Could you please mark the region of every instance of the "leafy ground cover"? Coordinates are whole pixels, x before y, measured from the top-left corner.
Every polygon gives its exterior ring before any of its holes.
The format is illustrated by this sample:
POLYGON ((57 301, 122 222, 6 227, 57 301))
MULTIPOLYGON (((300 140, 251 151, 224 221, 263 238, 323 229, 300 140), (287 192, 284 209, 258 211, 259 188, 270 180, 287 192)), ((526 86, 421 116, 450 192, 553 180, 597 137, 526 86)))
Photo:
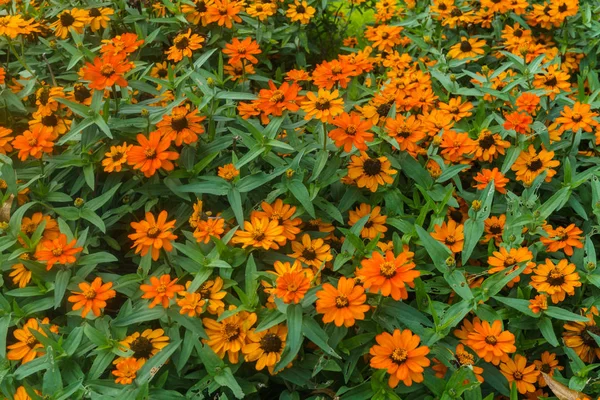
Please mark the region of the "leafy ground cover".
POLYGON ((599 397, 600 311, 596 239, 600 220, 599 113, 600 6, 594 1, 397 1, 211 0, 90 2, 0 0, 0 357, 0 395, 8 399, 444 399, 590 399, 599 397))

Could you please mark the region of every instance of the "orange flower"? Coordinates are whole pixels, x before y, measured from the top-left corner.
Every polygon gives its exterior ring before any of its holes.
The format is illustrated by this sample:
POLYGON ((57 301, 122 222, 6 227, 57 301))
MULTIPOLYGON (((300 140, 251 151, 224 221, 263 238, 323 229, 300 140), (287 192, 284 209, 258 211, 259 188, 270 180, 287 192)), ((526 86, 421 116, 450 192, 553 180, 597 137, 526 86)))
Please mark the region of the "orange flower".
POLYGON ((462 224, 458 224, 453 220, 449 220, 447 223, 443 222, 441 226, 436 224, 434 227, 434 232, 430 233, 433 238, 441 242, 447 246, 452 252, 457 253, 462 251, 464 243, 464 233, 463 231, 464 227, 462 224))
POLYGON ((228 181, 230 181, 240 174, 239 170, 236 169, 233 164, 230 163, 223 166, 219 166, 218 169, 218 176, 228 181))
POLYGON ((131 384, 137 375, 137 371, 143 366, 144 362, 143 359, 137 360, 133 357, 129 357, 122 360, 116 365, 116 369, 112 371, 112 374, 116 376, 115 383, 126 385, 131 384))
POLYGON ((317 10, 313 7, 308 5, 306 0, 294 0, 294 4, 290 4, 290 6, 286 12, 286 17, 290 18, 291 22, 299 22, 302 24, 309 24, 310 20, 314 15, 317 10))
POLYGON ((540 375, 538 377, 538 384, 541 388, 547 386, 546 380, 544 378, 541 373, 542 372, 552 377, 556 369, 560 371, 564 369, 564 367, 560 366, 559 362, 556 358, 556 354, 546 351, 541 354, 541 360, 533 360, 537 370, 540 371, 540 375))
POLYGON ((224 0, 215 0, 213 4, 208 7, 206 19, 207 19, 207 23, 212 23, 216 22, 219 26, 225 26, 230 29, 232 28, 234 22, 238 23, 243 20, 237 15, 242 9, 242 4, 240 1, 224 0))
POLYGON ((486 320, 482 322, 473 320, 473 331, 468 334, 467 340, 466 344, 474 350, 480 358, 497 365, 502 361, 506 362, 509 358, 507 353, 512 353, 516 351, 516 347, 514 345, 515 337, 511 332, 502 330, 502 324, 500 320, 495 320, 491 326, 486 320))
POLYGON ((105 172, 120 172, 122 169, 122 165, 127 162, 127 154, 131 149, 134 145, 129 145, 125 142, 121 145, 115 146, 111 146, 110 151, 105 153, 105 157, 107 157, 102 160, 102 164, 105 168, 104 169, 105 172))
POLYGON ((15 140, 14 139, 11 135, 13 130, 3 127, 0 126, 0 154, 7 154, 7 153, 12 151, 14 149, 11 145, 11 141, 15 140))
POLYGON ((561 113, 561 116, 554 121, 562 125, 560 127, 560 133, 569 130, 576 132, 580 129, 586 132, 592 132, 592 128, 598 128, 600 125, 596 120, 592 119, 598 116, 598 113, 591 111, 591 104, 583 104, 577 101, 572 108, 566 105, 561 113))
POLYGON ((533 86, 538 89, 545 89, 551 100, 554 100, 555 96, 563 91, 566 91, 570 90, 571 86, 569 82, 570 75, 560 70, 557 65, 550 65, 545 73, 535 75, 533 86))
POLYGON ((514 112, 509 114, 505 114, 506 121, 503 125, 504 129, 509 130, 515 130, 517 133, 524 134, 528 133, 530 130, 530 126, 534 119, 529 115, 524 113, 514 112))
POLYGON ((264 114, 269 115, 281 116, 285 110, 288 110, 294 112, 300 108, 296 101, 299 99, 298 94, 301 88, 295 83, 290 84, 285 81, 278 89, 270 79, 269 81, 269 89, 261 89, 258 96, 259 97, 256 103, 257 108, 261 110, 264 114))
POLYGON ((190 110, 184 106, 182 107, 176 107, 172 110, 170 115, 164 115, 161 121, 156 124, 157 129, 163 136, 163 140, 167 139, 174 141, 176 146, 180 146, 184 143, 189 144, 193 144, 198 140, 198 136, 205 132, 203 125, 200 123, 207 118, 198 114, 198 110, 190 110))
POLYGON ((302 230, 298 227, 303 221, 299 218, 291 218, 296 213, 297 208, 288 204, 284 204, 281 199, 278 199, 271 204, 264 202, 261 203, 261 207, 263 211, 256 211, 252 214, 260 218, 265 217, 276 221, 285 228, 283 234, 288 240, 294 240, 297 234, 302 230))
POLYGON ((512 166, 511 169, 516 173, 516 179, 525 183, 526 184, 531 184, 535 178, 545 171, 547 171, 547 173, 545 181, 549 183, 556 172, 553 168, 558 167, 561 163, 558 161, 553 159, 555 153, 552 151, 548 151, 541 149, 539 153, 536 152, 532 143, 527 150, 521 152, 518 158, 512 166))
POLYGON ((375 337, 377 344, 370 348, 370 354, 373 356, 370 361, 371 368, 386 369, 390 376, 388 383, 392 387, 396 387, 401 380, 405 386, 411 386, 413 382, 419 383, 423 381, 423 375, 424 367, 430 366, 430 361, 426 356, 430 351, 427 346, 419 346, 420 341, 420 337, 413 334, 409 329, 401 330, 397 329, 391 334, 385 332, 375 337))
POLYGON ((254 56, 262 53, 257 42, 253 41, 251 37, 247 37, 241 41, 237 38, 233 38, 232 43, 227 43, 223 52, 226 56, 230 57, 228 63, 232 65, 241 62, 243 63, 247 61, 253 64, 258 64, 258 59, 254 56))
POLYGON ((302 103, 302 110, 306 113, 305 120, 309 120, 315 118, 325 122, 329 121, 331 118, 344 112, 344 103, 343 99, 339 98, 339 94, 338 90, 330 91, 332 92, 320 88, 316 96, 313 92, 307 92, 307 100, 302 103))
POLYGON ((575 294, 574 287, 581 287, 580 277, 576 269, 575 264, 569 262, 565 259, 560 260, 558 264, 554 264, 550 259, 546 259, 545 264, 539 264, 534 271, 534 275, 531 278, 531 286, 540 292, 550 295, 554 304, 564 300, 567 294, 571 296, 575 294))
POLYGON ((531 115, 535 115, 537 108, 539 107, 540 99, 536 94, 526 92, 521 94, 516 100, 516 104, 519 111, 523 111, 531 115))
POLYGON ((491 240, 494 239, 495 244, 498 246, 502 241, 503 232, 506 219, 506 215, 503 214, 498 217, 494 216, 487 218, 484 222, 484 229, 485 235, 481 242, 483 243, 487 243, 491 240))
POLYGON ((472 103, 466 101, 463 103, 461 103, 462 99, 460 95, 456 98, 451 98, 448 103, 439 103, 438 105, 439 109, 448 112, 453 118, 457 122, 464 118, 471 116, 473 107, 472 103))
POLYGON ((361 232, 361 238, 374 239, 379 233, 381 234, 380 238, 384 238, 384 233, 388 230, 384 225, 387 220, 387 216, 380 214, 381 210, 381 206, 376 206, 373 208, 369 205, 365 203, 361 203, 358 208, 349 211, 349 226, 353 226, 362 218, 367 215, 370 215, 361 232))
POLYGON ((496 168, 492 169, 494 170, 484 169, 480 172, 472 179, 479 184, 473 186, 479 190, 484 190, 487 186, 493 179, 494 185, 495 190, 502 194, 506 193, 505 185, 509 182, 509 179, 505 178, 503 174, 496 168))
POLYGON ((21 161, 25 161, 29 156, 39 159, 42 157, 43 153, 51 153, 53 149, 54 144, 51 140, 52 132, 47 130, 40 125, 31 126, 31 130, 25 130, 21 135, 16 136, 12 142, 12 146, 17 150, 19 150, 18 156, 21 161))
POLYGON ((76 311, 83 308, 81 315, 84 319, 91 309, 96 317, 100 316, 102 308, 106 307, 106 300, 107 300, 116 296, 115 290, 111 290, 113 284, 110 282, 103 284, 101 277, 96 277, 92 283, 83 282, 79 284, 80 292, 73 292, 73 295, 68 298, 68 301, 74 303, 73 310, 76 311))
POLYGON ((135 33, 123 33, 125 34, 118 35, 111 39, 102 40, 103 44, 100 51, 103 55, 107 53, 111 55, 128 55, 134 52, 144 43, 143 39, 138 39, 138 35, 135 33))
POLYGON ((259 248, 261 247, 265 250, 273 249, 275 250, 279 249, 279 245, 284 245, 287 239, 284 235, 284 227, 280 225, 277 220, 271 220, 266 217, 251 216, 251 221, 244 221, 244 230, 237 230, 231 241, 234 244, 242 244, 242 249, 251 246, 259 248))
MULTIPOLYGON (((208 318, 203 318, 202 322, 209 339, 203 339, 203 342, 209 345, 214 352, 222 359, 227 355, 230 363, 237 364, 240 351, 247 342, 247 336, 251 327, 257 320, 257 314, 244 311, 241 311, 219 321, 208 318)), ((233 311, 237 308, 231 304, 228 311, 233 311)))
POLYGON ((442 157, 451 162, 460 162, 464 155, 474 153, 477 147, 477 143, 469 137, 468 133, 458 133, 453 130, 445 130, 442 135, 442 142, 440 145, 442 157))
POLYGON ((581 234, 584 232, 573 224, 571 224, 564 228, 560 226, 553 230, 552 226, 547 224, 542 227, 547 232, 548 237, 540 236, 540 240, 548 252, 556 252, 562 249, 567 256, 573 256, 573 248, 583 248, 582 238, 581 234))
POLYGON ((534 299, 530 299, 529 301, 530 305, 528 306, 534 314, 535 313, 539 313, 542 311, 547 310, 548 306, 547 303, 547 299, 546 295, 542 294, 538 295, 536 295, 534 299))
POLYGON ((206 244, 209 242, 211 237, 220 238, 224 232, 224 228, 225 220, 220 217, 216 217, 212 218, 210 217, 206 220, 201 220, 198 222, 194 232, 193 233, 194 238, 200 243, 202 242, 206 244))
MULTIPOLYGON (((521 247, 517 249, 513 248, 508 251, 504 247, 500 247, 498 251, 494 251, 492 256, 488 257, 487 263, 489 264, 490 268, 488 269, 488 273, 493 274, 504 271, 506 275, 508 275, 517 269, 523 264, 525 263, 526 267, 522 273, 526 274, 530 274, 535 265, 532 261, 533 255, 529 249, 525 247, 521 247)), ((507 284, 508 287, 512 287, 516 283, 520 281, 520 276, 517 276, 507 284)))
POLYGON ((303 270, 293 270, 284 273, 276 279, 276 287, 274 292, 275 296, 281 298, 285 304, 293 303, 297 304, 303 299, 310 286, 310 280, 308 274, 303 270))
POLYGON ((189 28, 187 32, 178 34, 173 41, 173 45, 170 47, 166 53, 168 57, 167 59, 172 61, 177 62, 181 61, 184 57, 192 57, 194 51, 202 48, 202 43, 206 40, 197 34, 192 34, 189 28))
MULTIPOLYGON (((447 54, 449 58, 463 59, 468 58, 473 58, 485 54, 485 52, 483 48, 486 44, 485 40, 479 40, 472 38, 461 37, 461 42, 458 43, 452 46, 447 54)), ((467 61, 470 62, 471 60, 467 61)))
POLYGON ((517 354, 514 358, 514 361, 508 358, 504 363, 500 364, 500 371, 506 378, 511 386, 514 381, 519 393, 524 394, 531 392, 535 392, 536 389, 534 385, 538 378, 541 372, 535 369, 535 364, 527 365, 527 359, 523 356, 517 354))
POLYGON ((172 251, 172 241, 178 237, 171 232, 177 220, 167 221, 167 211, 161 211, 156 219, 152 213, 146 211, 145 219, 138 222, 130 222, 130 226, 136 230, 136 232, 127 236, 134 241, 132 248, 135 248, 135 254, 141 253, 142 258, 151 250, 151 255, 153 260, 158 260, 160 249, 163 248, 168 252, 172 251))
POLYGON ((150 285, 144 284, 140 285, 140 290, 144 292, 141 298, 146 299, 152 299, 152 301, 149 305, 149 308, 154 308, 157 304, 161 303, 164 309, 169 307, 170 299, 174 298, 177 292, 181 292, 185 289, 183 285, 176 284, 177 278, 172 279, 167 273, 158 278, 152 275, 150 278, 150 285))
POLYGON ((417 144, 424 139, 426 135, 421 126, 421 121, 417 119, 413 114, 408 117, 398 114, 395 119, 389 118, 386 119, 385 129, 388 135, 396 140, 399 146, 401 151, 407 151, 412 154, 416 152, 418 148, 417 144))
POLYGON ((365 311, 366 313, 371 307, 365 304, 366 298, 363 287, 355 284, 355 280, 350 278, 341 277, 337 284, 337 288, 328 283, 324 284, 322 290, 317 292, 316 311, 320 314, 324 314, 323 319, 324 324, 334 322, 336 326, 341 327, 341 326, 350 327, 354 325, 356 320, 363 320, 365 311))
POLYGON ((406 286, 414 287, 414 279, 420 276, 420 272, 415 270, 416 266, 412 260, 414 253, 402 251, 396 258, 392 251, 387 251, 384 257, 380 252, 373 252, 370 259, 365 259, 361 261, 362 268, 356 270, 357 277, 363 281, 363 286, 372 293, 376 293, 380 292, 384 296, 390 296, 395 300, 407 299, 408 297, 406 286))
POLYGON ((569 322, 564 325, 563 339, 566 346, 573 349, 578 356, 586 363, 593 363, 597 357, 600 358, 600 348, 593 337, 590 334, 600 335, 600 327, 597 326, 596 321, 599 312, 595 305, 589 308, 582 308, 581 313, 589 320, 583 322, 579 321, 569 322))
MULTIPOLYGON (((17 342, 7 346, 7 350, 6 357, 8 360, 15 361, 21 360, 22 364, 27 363, 40 356, 45 352, 45 348, 43 344, 39 342, 37 338, 33 335, 32 331, 38 331, 42 336, 47 336, 47 334, 42 328, 36 318, 30 318, 23 326, 22 328, 14 330, 13 334, 17 342)), ((49 318, 45 318, 41 322, 41 324, 49 324, 49 318)), ((56 330, 51 327, 51 331, 56 330)))
POLYGON ((478 137, 476 150, 474 154, 474 159, 485 161, 492 161, 500 155, 504 155, 506 149, 510 148, 510 143, 504 140, 497 134, 493 134, 487 129, 483 129, 478 137))
POLYGON ((372 142, 374 137, 372 133, 368 132, 372 125, 371 121, 363 120, 359 114, 353 113, 349 114, 345 112, 334 118, 331 123, 338 128, 330 131, 328 134, 338 148, 343 147, 345 152, 351 152, 353 146, 360 151, 366 151, 367 147, 366 142, 372 142))
POLYGON ((180 314, 186 314, 191 317, 199 316, 202 312, 203 307, 206 302, 202 297, 200 293, 195 292, 193 293, 189 293, 184 291, 178 294, 184 297, 177 300, 177 304, 180 308, 180 314))
POLYGON ((128 84, 127 80, 124 78, 124 74, 133 68, 133 63, 127 61, 121 56, 115 56, 105 55, 101 58, 97 56, 92 63, 86 63, 85 67, 82 68, 82 78, 90 81, 89 87, 93 89, 102 90, 113 87, 114 84, 125 88, 128 84))
POLYGON ((75 255, 83 250, 83 247, 76 247, 77 240, 74 238, 67 244, 67 236, 61 233, 59 237, 55 239, 42 241, 41 245, 37 250, 35 254, 35 258, 40 261, 46 261, 47 265, 46 269, 50 270, 55 263, 61 264, 74 263, 76 260, 75 255))
POLYGON ((344 62, 340 62, 339 60, 334 60, 330 61, 325 61, 315 67, 312 76, 314 84, 321 89, 331 90, 335 85, 339 85, 342 88, 347 88, 352 76, 356 76, 355 69, 354 67, 344 62))
POLYGON ((333 256, 331 253, 329 245, 324 243, 323 239, 319 238, 312 240, 309 234, 304 234, 302 237, 301 242, 295 241, 290 244, 294 253, 287 255, 298 260, 309 266, 317 268, 321 267, 325 263, 332 260, 333 256))
POLYGON ((159 168, 168 171, 174 170, 174 165, 171 161, 179 158, 178 152, 168 151, 171 141, 168 137, 162 137, 159 131, 150 132, 149 139, 141 134, 137 135, 138 146, 134 146, 127 152, 127 162, 135 169, 141 170, 147 178, 154 175, 159 168))
POLYGON ((379 186, 383 186, 394 182, 392 175, 396 175, 397 171, 391 168, 391 162, 384 156, 371 159, 366 153, 361 151, 360 156, 351 156, 351 161, 348 167, 348 177, 354 181, 359 188, 365 187, 372 192, 376 192, 379 186))

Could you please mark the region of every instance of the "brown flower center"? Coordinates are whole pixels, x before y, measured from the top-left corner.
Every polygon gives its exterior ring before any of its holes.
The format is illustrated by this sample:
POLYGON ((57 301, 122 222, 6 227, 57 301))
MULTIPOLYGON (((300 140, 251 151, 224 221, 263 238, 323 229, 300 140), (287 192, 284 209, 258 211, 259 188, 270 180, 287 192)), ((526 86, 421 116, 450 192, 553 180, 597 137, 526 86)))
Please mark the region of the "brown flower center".
POLYGON ((560 286, 565 282, 565 278, 564 275, 561 270, 557 268, 553 268, 550 272, 547 278, 547 282, 551 285, 554 286, 560 286))
POLYGON ((278 103, 284 100, 285 97, 282 91, 278 90, 277 90, 275 91, 274 91, 269 100, 273 103, 278 103))
POLYGON ((89 11, 89 16, 92 17, 98 17, 102 16, 102 15, 98 8, 91 8, 89 11))
POLYGON ((452 245, 456 243, 456 239, 455 239, 454 235, 448 235, 445 240, 445 244, 448 245, 452 245))
POLYGON ((115 72, 113 66, 109 65, 103 65, 100 71, 103 76, 108 77, 112 76, 115 72))
POLYGON ((148 159, 152 159, 156 158, 156 153, 155 149, 149 148, 148 148, 144 150, 145 157, 148 159))
POLYGON ((510 256, 505 259, 504 264, 505 267, 509 267, 515 265, 516 261, 514 257, 510 256))
POLYGON ((482 149, 486 150, 491 148, 495 143, 495 140, 492 135, 484 135, 479 141, 479 145, 482 149))
POLYGON ((496 224, 492 225, 491 225, 489 229, 490 233, 494 234, 495 235, 500 235, 502 232, 502 228, 500 225, 496 224))
POLYGON ((147 237, 152 238, 157 238, 161 232, 161 231, 158 227, 154 226, 147 230, 147 237))
POLYGON ((545 363, 540 366, 539 370, 547 374, 548 374, 552 371, 552 367, 549 364, 545 363))
POLYGON ((63 12, 60 16, 60 21, 62 26, 64 27, 68 27, 72 25, 75 21, 75 18, 68 12, 63 12))
POLYGON ((341 296, 337 296, 335 300, 337 309, 338 308, 343 308, 348 306, 349 305, 349 301, 345 295, 339 295, 341 296))
POLYGON ((514 379, 517 380, 522 380, 523 376, 523 374, 519 371, 515 371, 513 374, 514 379))
POLYGON ((310 261, 317 259, 317 255, 314 249, 310 248, 309 248, 302 250, 302 256, 305 260, 310 261))
POLYGON ((316 102, 315 107, 316 109, 321 111, 330 109, 331 105, 329 100, 325 98, 318 98, 316 102))
POLYGON ((487 344, 494 345, 497 343, 497 339, 496 336, 492 335, 488 335, 490 336, 486 336, 485 341, 487 344))
POLYGON ((298 5, 296 8, 296 13, 301 14, 303 14, 306 10, 304 6, 302 5, 298 5))
POLYGON ((363 165, 363 169, 366 175, 370 176, 374 176, 378 175, 381 171, 382 167, 380 160, 376 159, 369 159, 365 160, 363 165))
POLYGON ((189 44, 189 40, 186 36, 182 36, 175 39, 174 42, 175 47, 180 50, 184 50, 184 49, 188 48, 189 44))
POLYGON ((148 338, 140 336, 131 343, 130 347, 134 352, 133 357, 137 359, 142 358, 147 359, 152 356, 153 346, 152 342, 148 338))
POLYGON ((463 214, 459 211, 461 210, 454 209, 456 210, 452 210, 449 215, 451 219, 458 223, 461 223, 463 219, 463 214))
POLYGON ((260 346, 262 350, 266 353, 278 353, 282 350, 283 346, 283 342, 280 337, 273 333, 267 333, 260 341, 260 346))
POLYGON ((113 162, 117 162, 123 159, 125 153, 118 151, 116 153, 112 155, 112 158, 113 162))
POLYGON ((461 52, 470 52, 472 49, 472 47, 468 40, 463 40, 460 45, 460 48, 461 52))
POLYGON ((383 104, 378 107, 377 108, 377 112, 379 116, 385 117, 388 115, 391 108, 391 104, 385 103, 387 104, 383 104))
POLYGON ((239 337, 240 331, 239 327, 237 325, 230 323, 226 323, 224 329, 224 335, 227 341, 233 341, 235 340, 239 337))
POLYGON ((558 82, 557 81, 556 77, 552 75, 552 76, 546 78, 546 83, 545 81, 546 86, 552 87, 556 86, 558 82))
POLYGON ((42 125, 46 126, 47 127, 56 127, 58 124, 58 119, 54 114, 50 114, 41 118, 42 125))
POLYGON ((178 116, 172 117, 171 124, 172 129, 178 132, 188 128, 189 125, 187 120, 186 115, 182 115, 178 116))
POLYGON ((538 158, 536 158, 531 161, 527 163, 527 168, 531 171, 535 172, 539 170, 543 167, 543 162, 538 158))
POLYGON ((350 125, 346 128, 345 133, 350 136, 354 136, 356 134, 357 130, 355 125, 350 125))
POLYGON ((582 120, 582 116, 580 114, 576 113, 574 115, 573 113, 572 120, 574 122, 580 122, 582 120))

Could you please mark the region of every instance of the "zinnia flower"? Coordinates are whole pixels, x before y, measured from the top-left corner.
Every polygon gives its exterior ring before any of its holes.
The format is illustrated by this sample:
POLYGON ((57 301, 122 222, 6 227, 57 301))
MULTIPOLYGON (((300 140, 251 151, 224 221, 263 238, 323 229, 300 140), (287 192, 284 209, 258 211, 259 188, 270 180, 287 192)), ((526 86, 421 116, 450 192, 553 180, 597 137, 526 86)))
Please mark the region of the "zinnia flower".
POLYGON ((511 332, 502 330, 502 322, 496 319, 491 325, 486 321, 473 320, 472 331, 468 333, 466 344, 474 350, 478 356, 488 362, 498 365, 501 361, 505 362, 509 360, 508 354, 517 351, 514 345, 515 337, 511 332))
POLYGON ((323 323, 329 323, 334 322, 336 326, 341 327, 341 326, 350 327, 354 325, 356 320, 363 320, 365 312, 369 310, 370 306, 365 304, 366 298, 363 287, 355 284, 355 280, 351 278, 341 277, 338 282, 336 287, 328 283, 323 284, 322 290, 317 292, 316 310, 318 314, 323 314, 323 323))
POLYGON ((412 259, 414 253, 403 251, 396 257, 392 251, 387 251, 385 256, 376 251, 372 253, 371 258, 362 260, 361 263, 362 268, 356 270, 356 275, 362 282, 364 287, 372 293, 376 293, 380 292, 384 296, 390 296, 395 300, 407 299, 408 297, 406 286, 414 287, 414 279, 420 276, 420 272, 415 270, 416 266, 412 259))
POLYGON ((128 164, 133 166, 133 168, 142 171, 145 177, 150 177, 154 175, 158 169, 163 169, 170 172, 174 169, 174 165, 171 161, 179 158, 179 153, 167 150, 171 144, 171 139, 166 137, 162 137, 159 131, 150 132, 149 139, 141 134, 136 135, 139 145, 132 147, 127 153, 127 160, 128 164))
POLYGON ((580 277, 576 269, 575 264, 569 262, 565 259, 560 260, 558 264, 554 264, 551 260, 547 258, 544 264, 540 264, 534 269, 530 285, 540 292, 549 294, 554 304, 564 300, 567 295, 571 296, 575 294, 574 287, 581 287, 580 277))
POLYGON ((96 277, 92 283, 83 282, 78 285, 81 292, 73 292, 73 295, 69 296, 68 301, 73 303, 73 310, 76 311, 82 309, 81 317, 85 318, 89 311, 93 311, 94 315, 98 318, 101 314, 101 309, 107 306, 105 301, 116 296, 115 290, 112 290, 112 282, 102 283, 102 279, 100 277, 96 277))
POLYGON ((148 211, 145 215, 145 219, 138 222, 130 222, 130 226, 136 230, 136 232, 127 236, 134 241, 132 248, 135 248, 135 254, 141 253, 142 258, 151 250, 152 260, 158 260, 160 249, 163 248, 169 252, 172 250, 172 241, 178 237, 171 232, 177 220, 167 222, 168 212, 164 210, 159 213, 158 218, 155 218, 153 214, 148 211))
POLYGON ((75 255, 83 250, 83 247, 75 247, 78 240, 74 238, 67 244, 67 236, 61 233, 58 238, 42 241, 41 246, 36 251, 35 258, 40 261, 46 261, 47 265, 46 269, 50 270, 55 263, 61 264, 74 263, 76 260, 75 255))
POLYGON ((426 356, 430 351, 427 346, 419 346, 420 341, 420 337, 414 334, 408 329, 403 330, 395 329, 392 335, 386 332, 375 336, 377 344, 370 348, 370 354, 373 356, 370 361, 371 368, 385 369, 390 376, 388 382, 391 388, 395 388, 401 380, 405 386, 411 386, 413 382, 419 383, 423 381, 423 375, 424 367, 430 366, 430 361, 426 356))
POLYGON ((116 376, 115 383, 126 385, 131 384, 137 375, 137 371, 141 368, 143 364, 143 360, 137 360, 133 357, 129 357, 121 361, 116 365, 116 369, 112 371, 112 374, 116 376))
POLYGON ((161 303, 164 309, 169 307, 170 299, 174 298, 176 293, 184 290, 184 286, 176 284, 178 278, 171 279, 170 275, 164 274, 159 278, 152 276, 150 278, 150 284, 142 284, 140 288, 144 293, 142 296, 143 299, 152 299, 152 302, 149 304, 149 308, 154 308, 157 304, 161 303))
POLYGON ((526 357, 516 354, 514 360, 508 359, 500 365, 500 371, 506 378, 511 386, 513 382, 516 384, 518 392, 522 394, 525 394, 529 392, 535 392, 536 389, 534 385, 538 378, 540 371, 536 370, 535 364, 527 365, 527 361, 526 357))
POLYGON ((243 345, 242 350, 245 356, 245 361, 250 362, 256 361, 256 370, 259 371, 267 367, 270 374, 274 374, 274 366, 280 361, 282 352, 285 347, 288 329, 285 325, 277 325, 260 332, 253 330, 248 331, 247 336, 247 343, 243 345))
POLYGON ((394 175, 398 172, 391 168, 391 164, 387 157, 383 156, 371 159, 365 152, 361 152, 359 156, 351 156, 351 161, 348 167, 348 177, 356 181, 357 186, 361 188, 365 187, 375 193, 380 185, 392 184, 395 179, 391 176, 394 175))
MULTIPOLYGON (((214 352, 222 359, 227 355, 230 363, 237 364, 239 353, 247 342, 246 337, 250 328, 257 322, 257 314, 251 313, 245 311, 241 311, 221 320, 219 322, 209 318, 203 318, 202 322, 209 339, 203 339, 203 342, 209 345, 214 352)), ((229 311, 235 310, 236 306, 230 306, 229 311)))

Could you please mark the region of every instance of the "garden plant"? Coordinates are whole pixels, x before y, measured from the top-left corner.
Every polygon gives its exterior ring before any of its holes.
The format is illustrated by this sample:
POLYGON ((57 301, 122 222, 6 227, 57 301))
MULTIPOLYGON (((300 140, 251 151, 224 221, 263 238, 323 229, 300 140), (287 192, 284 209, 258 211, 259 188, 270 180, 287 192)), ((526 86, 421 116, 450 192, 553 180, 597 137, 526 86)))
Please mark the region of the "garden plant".
POLYGON ((0 398, 17 400, 138 399, 392 400, 397 399, 599 399, 600 393, 600 269, 597 265, 600 228, 600 2, 596 0, 154 0, 0 0, 0 398))

